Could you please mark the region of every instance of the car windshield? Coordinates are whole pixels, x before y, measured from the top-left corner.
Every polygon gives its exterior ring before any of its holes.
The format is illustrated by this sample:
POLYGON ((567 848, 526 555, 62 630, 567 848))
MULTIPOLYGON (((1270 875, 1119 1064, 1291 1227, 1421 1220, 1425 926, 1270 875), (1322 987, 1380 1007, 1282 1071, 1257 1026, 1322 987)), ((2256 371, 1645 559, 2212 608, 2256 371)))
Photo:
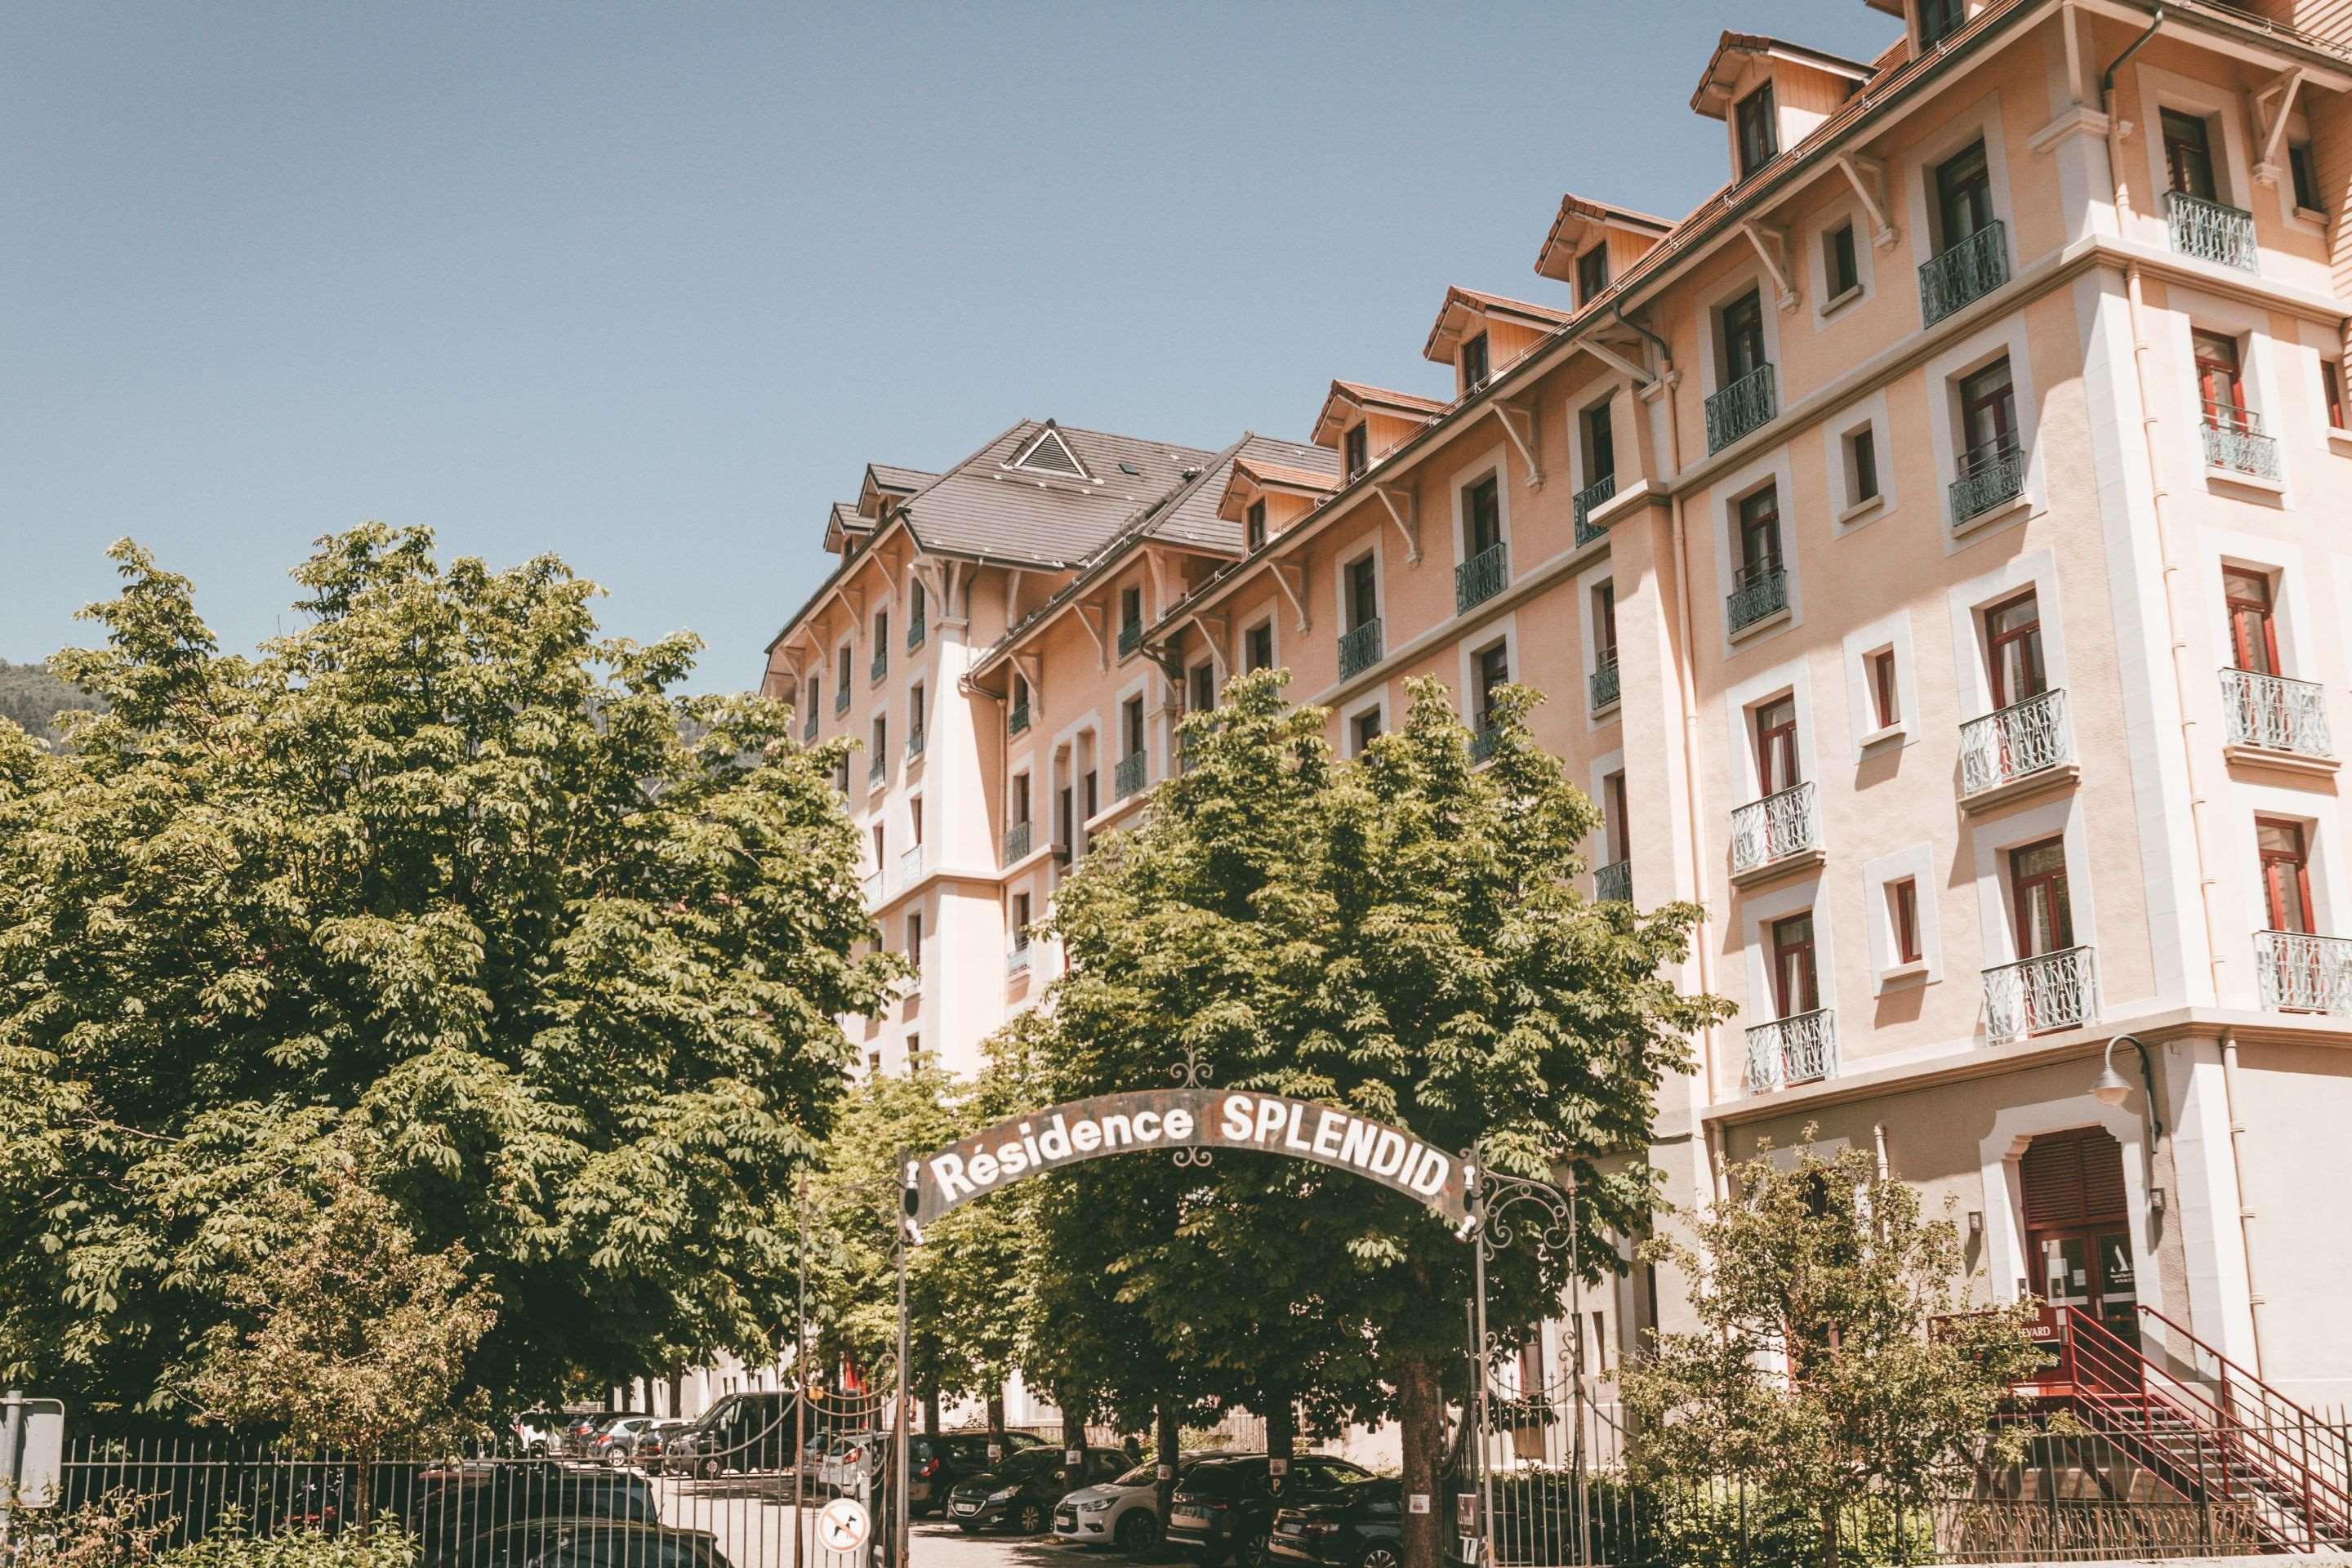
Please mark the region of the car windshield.
POLYGON ((1031 1448, 1010 1456, 998 1466, 998 1474, 1013 1478, 1025 1478, 1060 1468, 1060 1456, 1056 1452, 1043 1448, 1031 1448))
POLYGON ((1126 1487, 1131 1487, 1151 1484, 1157 1479, 1156 1465, 1148 1462, 1137 1465, 1118 1476, 1112 1484, 1126 1487))

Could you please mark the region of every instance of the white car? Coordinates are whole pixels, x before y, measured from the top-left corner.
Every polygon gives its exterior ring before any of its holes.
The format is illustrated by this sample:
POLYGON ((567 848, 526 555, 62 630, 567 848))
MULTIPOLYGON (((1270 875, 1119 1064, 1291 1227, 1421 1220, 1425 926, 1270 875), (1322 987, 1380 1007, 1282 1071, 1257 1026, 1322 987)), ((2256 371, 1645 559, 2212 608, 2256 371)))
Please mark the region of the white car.
POLYGON ((562 1452, 564 1429, 570 1418, 562 1413, 544 1410, 533 1410, 519 1415, 514 1422, 514 1436, 522 1454, 533 1459, 562 1452))
POLYGON ((877 1468, 888 1445, 887 1432, 866 1430, 837 1436, 829 1444, 814 1472, 814 1484, 820 1494, 852 1495, 857 1490, 861 1481, 877 1479, 877 1468))
POLYGON ((1061 1499, 1054 1510, 1052 1529, 1056 1541, 1081 1547, 1114 1546, 1129 1555, 1140 1556, 1158 1546, 1162 1533, 1156 1463, 1146 1461, 1124 1472, 1112 1480, 1070 1492, 1061 1499))

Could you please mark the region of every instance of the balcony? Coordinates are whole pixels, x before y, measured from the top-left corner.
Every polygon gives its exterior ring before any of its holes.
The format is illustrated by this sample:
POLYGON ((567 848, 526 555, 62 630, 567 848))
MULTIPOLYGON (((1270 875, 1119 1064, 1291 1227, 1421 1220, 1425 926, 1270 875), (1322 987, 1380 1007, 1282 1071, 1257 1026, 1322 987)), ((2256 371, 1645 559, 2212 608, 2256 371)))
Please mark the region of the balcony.
POLYGON ((1726 597, 1728 634, 1735 636, 1776 616, 1789 609, 1786 568, 1777 561, 1741 567, 1736 575, 1734 591, 1726 597))
POLYGON ((1122 658, 1134 653, 1139 648, 1143 633, 1143 626, 1139 621, 1122 623, 1118 637, 1118 653, 1122 658))
POLYGON ((1024 702, 1010 708, 1007 718, 1008 734, 1020 734, 1029 728, 1031 715, 1029 706, 1024 702))
POLYGON ((877 752, 870 762, 868 778, 869 787, 879 787, 888 777, 888 760, 887 754, 877 752))
POLYGON ((2097 1020, 2098 1004, 2094 949, 2078 945, 1982 971, 1988 1037, 1995 1044, 2011 1043, 2034 1035, 2090 1025, 2097 1020))
POLYGON ((1007 961, 1007 971, 1008 978, 1023 975, 1028 973, 1031 963, 1032 945, 1025 940, 1020 940, 1010 951, 1007 961))
POLYGON ((837 716, 846 711, 850 704, 850 691, 845 681, 835 689, 833 706, 835 712, 837 716))
POLYGON ((1948 491, 1950 524, 1955 531, 2017 499, 2021 493, 2025 465, 2022 448, 2012 440, 1989 444, 1970 450, 1961 459, 1958 477, 1950 484, 1948 491))
POLYGON ((2259 417, 2251 411, 2222 405, 2206 405, 2201 430, 2204 462, 2208 468, 2276 483, 2282 479, 2277 440, 2261 432, 2259 417))
POLYGON ((1118 760, 1115 767, 1113 784, 1115 799, 1125 799, 1138 793, 1145 783, 1147 754, 1141 751, 1137 751, 1118 760))
POLYGON ((2060 769, 2071 770, 2075 762, 2069 713, 2063 689, 2054 689, 1962 724, 1960 734, 1961 795, 1964 804, 1982 803, 1990 796, 2060 769))
POLYGON ((1499 594, 1507 582, 1507 544, 1499 542, 1456 565, 1456 614, 1465 613, 1477 605, 1499 594))
POLYGON ((1732 877, 1736 882, 1798 863, 1817 861, 1822 855, 1814 784, 1808 781, 1738 808, 1733 813, 1731 830, 1732 877))
POLYGON ((2255 967, 2263 1008, 2269 1011, 2352 1015, 2352 941, 2294 932, 2264 931, 2255 933, 2255 967))
POLYGON ((1617 706, 1620 700, 1620 666, 1613 652, 1605 657, 1599 668, 1588 677, 1591 709, 1597 715, 1617 706))
POLYGON ((1709 454, 1723 449, 1769 421, 1778 413, 1773 364, 1766 363, 1706 399, 1705 418, 1709 454))
POLYGON ((1824 1008, 1748 1027, 1747 1034, 1748 1057, 1747 1085, 1751 1091, 1768 1090, 1826 1079, 1835 1072, 1837 1049, 1833 1010, 1824 1008))
POLYGON ((898 861, 897 886, 903 890, 921 878, 925 864, 925 852, 923 845, 918 844, 908 847, 902 852, 898 861))
POLYGON ((1012 824, 1006 828, 1003 837, 1002 860, 1004 865, 1011 865, 1024 858, 1030 853, 1033 840, 1033 824, 1028 821, 1019 821, 1012 824))
POLYGON ((2253 218, 2249 212, 2176 190, 2168 193, 2166 209, 2172 249, 2184 256, 2251 272, 2256 270, 2257 259, 2253 218))
POLYGON ((2323 685, 2231 668, 2221 672, 2228 744, 2316 759, 2334 758, 2323 685))
POLYGON ((927 638, 927 618, 920 615, 910 616, 908 626, 906 645, 909 651, 923 647, 927 638))
POLYGON ((909 730, 906 748, 906 755, 910 760, 919 758, 924 753, 926 742, 926 731, 919 726, 909 730))
POLYGON ((878 869, 866 875, 861 881, 861 892, 864 902, 870 907, 880 903, 883 889, 882 874, 878 869))
POLYGON ((877 647, 869 667, 869 679, 877 682, 886 678, 888 668, 888 658, 887 646, 877 647))
POLYGON ((1614 497, 1616 490, 1616 478, 1612 473, 1599 479, 1576 494, 1572 501, 1572 508, 1575 546, 1580 548, 1604 537, 1607 530, 1589 523, 1589 514, 1614 497))
POLYGON ((1382 620, 1374 616, 1340 636, 1338 641, 1338 663, 1339 679, 1346 679, 1378 663, 1383 653, 1382 620))
POLYGON ((1996 219, 1922 265, 1918 273, 1923 326, 1930 326, 2000 287, 2010 279, 2004 226, 1996 219))
POLYGON ((1496 746, 1499 731, 1483 719, 1472 733, 1468 748, 1469 757, 1474 765, 1484 763, 1490 759, 1496 746))
POLYGON ((812 742, 815 739, 818 729, 818 713, 813 706, 805 715, 803 729, 803 742, 812 742))
POLYGON ((1619 860, 1598 867, 1594 872, 1595 896, 1597 900, 1632 902, 1632 883, 1630 860, 1619 860))

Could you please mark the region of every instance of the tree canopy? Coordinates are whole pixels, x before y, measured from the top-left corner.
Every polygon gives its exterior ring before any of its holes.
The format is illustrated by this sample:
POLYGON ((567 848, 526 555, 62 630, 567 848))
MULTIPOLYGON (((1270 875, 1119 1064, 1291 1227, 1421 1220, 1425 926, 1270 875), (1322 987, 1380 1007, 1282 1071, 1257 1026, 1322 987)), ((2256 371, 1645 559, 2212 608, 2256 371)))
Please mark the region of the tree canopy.
POLYGON ((839 747, 797 747, 784 707, 761 698, 678 695, 698 644, 686 634, 642 646, 598 636, 588 584, 551 556, 497 572, 470 558, 437 563, 428 533, 369 525, 327 538, 298 570, 303 624, 247 658, 219 651, 187 584, 128 542, 115 547, 122 590, 85 613, 105 627, 104 646, 59 654, 55 669, 108 703, 58 755, 0 723, 0 1378, 125 1406, 171 1407, 207 1333, 234 1315, 225 1281, 278 1176, 356 1129, 374 1151, 371 1179, 425 1256, 464 1247, 469 1278, 498 1311, 466 1371, 494 1395, 531 1398, 694 1362, 721 1348, 770 1354, 791 1312, 793 1175, 824 1137, 850 1054, 836 1016, 871 1011, 887 994, 896 961, 868 952, 855 832, 828 783, 839 747))

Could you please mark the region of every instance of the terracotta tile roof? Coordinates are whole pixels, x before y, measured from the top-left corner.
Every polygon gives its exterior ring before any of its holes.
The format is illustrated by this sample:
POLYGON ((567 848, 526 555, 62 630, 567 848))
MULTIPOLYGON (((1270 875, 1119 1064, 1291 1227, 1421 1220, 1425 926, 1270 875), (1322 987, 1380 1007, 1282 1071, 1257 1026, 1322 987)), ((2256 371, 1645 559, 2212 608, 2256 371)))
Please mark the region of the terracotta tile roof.
MULTIPOLYGON (((1441 343, 1459 311, 1482 319, 1491 316, 1517 317, 1528 323, 1549 330, 1568 321, 1573 310, 1521 300, 1453 285, 1448 291, 1424 343, 1424 357, 1441 363, 1450 363, 1453 351, 1441 343)), ((1466 327, 1455 327, 1455 332, 1466 331, 1466 327)))
MULTIPOLYGON (((1324 493, 1335 491, 1341 481, 1336 459, 1326 468, 1318 470, 1244 457, 1235 462, 1236 472, 1245 472, 1259 482, 1324 493)), ((1312 448, 1327 457, 1331 456, 1328 448, 1312 448)))

